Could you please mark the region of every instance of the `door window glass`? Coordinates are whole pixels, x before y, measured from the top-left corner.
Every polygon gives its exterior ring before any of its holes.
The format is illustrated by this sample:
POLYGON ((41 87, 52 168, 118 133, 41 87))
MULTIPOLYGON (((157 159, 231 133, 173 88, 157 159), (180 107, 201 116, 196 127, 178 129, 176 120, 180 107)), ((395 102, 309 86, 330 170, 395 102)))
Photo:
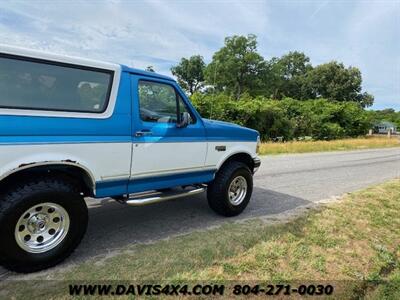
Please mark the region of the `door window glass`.
MULTIPOLYGON (((190 113, 180 96, 176 94, 175 90, 171 85, 148 81, 139 81, 139 95, 140 115, 142 120, 148 122, 171 123, 176 123, 180 121, 183 112, 188 112, 190 116, 190 113), (179 108, 179 114, 177 113, 179 108)), ((194 118, 191 115, 189 124, 193 123, 194 118)))

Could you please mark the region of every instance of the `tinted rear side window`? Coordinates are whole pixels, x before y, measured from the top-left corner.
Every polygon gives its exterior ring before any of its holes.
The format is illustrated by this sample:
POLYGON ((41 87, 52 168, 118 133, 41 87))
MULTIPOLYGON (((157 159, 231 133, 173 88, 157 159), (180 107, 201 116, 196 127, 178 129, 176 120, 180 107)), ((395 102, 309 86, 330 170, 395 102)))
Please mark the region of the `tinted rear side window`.
POLYGON ((63 111, 100 113, 106 110, 111 89, 113 75, 113 71, 94 69, 33 60, 26 60, 19 58, 0 56, 0 108, 30 109, 37 110, 63 111))

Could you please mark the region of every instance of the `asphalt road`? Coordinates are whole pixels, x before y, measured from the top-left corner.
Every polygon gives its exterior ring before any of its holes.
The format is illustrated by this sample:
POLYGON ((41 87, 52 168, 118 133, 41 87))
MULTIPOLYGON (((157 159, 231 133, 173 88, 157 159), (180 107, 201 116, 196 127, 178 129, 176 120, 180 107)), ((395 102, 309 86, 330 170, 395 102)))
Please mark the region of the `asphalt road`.
MULTIPOLYGON (((112 255, 127 246, 136 243, 145 243, 189 232, 193 230, 206 228, 234 220, 258 217, 274 219, 274 215, 289 213, 295 209, 317 201, 350 192, 400 176, 400 148, 342 152, 272 156, 262 157, 262 164, 254 179, 254 190, 252 199, 248 207, 242 215, 233 219, 227 219, 216 215, 208 207, 204 194, 136 208, 124 206, 111 200, 107 199, 100 201, 88 200, 90 215, 90 222, 87 234, 81 244, 71 257, 59 266, 45 272, 50 275, 53 271, 62 269, 98 256, 99 258, 112 255)), ((0 268, 0 278, 19 276, 0 268)))

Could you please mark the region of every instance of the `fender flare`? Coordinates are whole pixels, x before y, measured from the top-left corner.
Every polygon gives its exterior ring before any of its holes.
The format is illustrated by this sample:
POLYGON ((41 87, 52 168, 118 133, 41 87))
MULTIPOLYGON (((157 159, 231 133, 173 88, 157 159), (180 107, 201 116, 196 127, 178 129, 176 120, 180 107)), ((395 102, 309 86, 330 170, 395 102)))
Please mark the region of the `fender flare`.
POLYGON ((231 153, 218 163, 217 167, 217 171, 228 161, 234 157, 234 156, 243 155, 247 156, 249 159, 249 160, 253 161, 253 158, 250 152, 243 149, 244 150, 239 150, 231 153))
POLYGON ((79 163, 74 161, 67 160, 59 161, 55 160, 53 161, 49 161, 37 162, 22 164, 17 167, 6 172, 0 176, 0 182, 4 180, 12 175, 22 171, 31 169, 39 167, 54 166, 67 166, 74 167, 80 169, 87 175, 91 182, 91 187, 94 195, 96 192, 96 181, 94 176, 92 172, 85 166, 79 163))

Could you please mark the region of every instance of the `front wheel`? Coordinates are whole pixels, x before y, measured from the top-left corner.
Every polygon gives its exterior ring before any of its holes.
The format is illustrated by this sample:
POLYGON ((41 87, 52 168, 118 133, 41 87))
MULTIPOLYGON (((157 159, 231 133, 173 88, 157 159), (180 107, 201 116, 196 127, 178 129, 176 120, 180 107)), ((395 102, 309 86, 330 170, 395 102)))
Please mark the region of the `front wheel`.
POLYGON ((252 174, 248 166, 240 162, 233 161, 222 167, 218 172, 213 182, 209 184, 207 191, 207 195, 209 206, 218 214, 229 217, 238 215, 246 208, 251 198, 253 187, 253 181, 252 174))
POLYGON ((88 219, 88 211, 82 196, 75 190, 74 185, 63 179, 53 178, 41 178, 41 179, 25 182, 11 188, 0 196, 0 235, 2 239, 2 245, 0 249, 0 264, 10 270, 20 272, 31 272, 41 270, 57 264, 70 255, 80 242, 86 230, 88 219))

